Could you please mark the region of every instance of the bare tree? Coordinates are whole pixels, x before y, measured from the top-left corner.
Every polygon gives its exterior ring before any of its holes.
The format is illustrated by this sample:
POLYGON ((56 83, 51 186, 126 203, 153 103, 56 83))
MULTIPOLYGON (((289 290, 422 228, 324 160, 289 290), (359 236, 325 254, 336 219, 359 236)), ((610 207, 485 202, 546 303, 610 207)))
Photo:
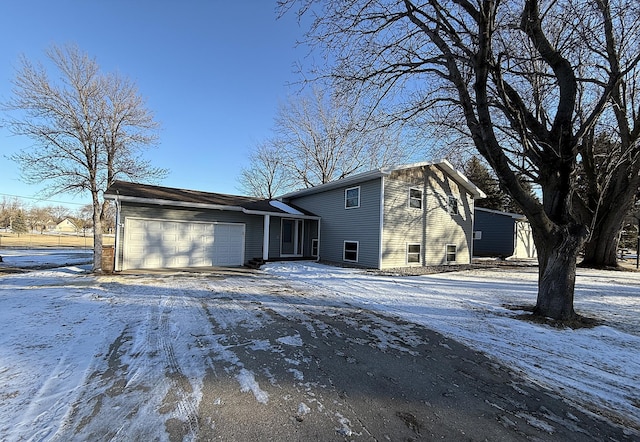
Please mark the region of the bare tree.
POLYGON ((56 224, 60 222, 64 219, 70 216, 70 211, 67 207, 60 205, 52 206, 48 208, 50 214, 52 219, 56 224))
POLYGON ((256 146, 254 151, 250 153, 249 160, 250 164, 248 168, 242 169, 239 179, 240 189, 247 194, 262 198, 271 199, 290 188, 293 183, 292 177, 286 167, 282 152, 277 140, 268 140, 256 146))
POLYGON ((275 122, 273 137, 259 144, 250 158, 251 166, 243 171, 240 180, 242 188, 252 194, 262 196, 272 196, 281 191, 310 187, 345 177, 361 171, 398 163, 410 158, 414 151, 406 146, 402 141, 401 124, 391 125, 388 119, 374 113, 365 113, 365 109, 358 100, 349 97, 323 93, 320 89, 314 89, 311 96, 297 97, 280 106, 275 122))
POLYGON ((32 231, 37 230, 41 232, 41 233, 46 230, 47 224, 52 219, 51 214, 49 209, 44 207, 31 207, 28 212, 28 223, 32 231))
POLYGON ((13 98, 3 106, 10 114, 6 122, 14 134, 30 137, 36 144, 16 154, 11 158, 20 164, 23 180, 32 184, 46 183, 45 195, 50 196, 61 193, 89 193, 92 197, 94 237, 94 271, 101 270, 103 205, 102 194, 115 179, 122 178, 138 181, 159 179, 166 175, 165 170, 152 167, 141 156, 143 150, 153 145, 157 138, 158 125, 139 94, 135 85, 117 74, 102 74, 96 61, 72 45, 64 47, 53 46, 45 53, 60 77, 60 81, 53 82, 42 64, 34 65, 23 56, 13 83, 13 98))
MULTIPOLYGON (((631 110, 638 111, 637 103, 628 103, 625 88, 637 89, 640 5, 621 0, 568 0, 560 2, 549 0, 425 0, 419 3, 411 0, 368 1, 362 0, 330 0, 321 2, 300 1, 300 14, 313 9, 316 18, 309 32, 309 42, 326 51, 325 59, 334 60, 327 73, 343 91, 362 89, 380 98, 390 97, 398 118, 442 123, 443 115, 450 122, 461 121, 474 145, 494 171, 501 185, 518 204, 531 223, 539 261, 539 287, 535 314, 567 321, 576 317, 573 305, 577 256, 589 237, 602 205, 601 197, 588 202, 579 191, 576 178, 577 163, 593 161, 593 152, 588 148, 587 135, 612 112, 621 137, 631 133, 623 129, 623 117, 633 120, 631 110), (528 179, 541 188, 542 201, 531 195, 524 184, 528 179), (619 109, 628 109, 620 116, 619 109)), ((623 173, 633 176, 639 146, 632 141, 621 165, 623 173)), ((284 0, 280 5, 285 11, 298 1, 284 0)), ((617 179, 612 172, 603 182, 617 179)))

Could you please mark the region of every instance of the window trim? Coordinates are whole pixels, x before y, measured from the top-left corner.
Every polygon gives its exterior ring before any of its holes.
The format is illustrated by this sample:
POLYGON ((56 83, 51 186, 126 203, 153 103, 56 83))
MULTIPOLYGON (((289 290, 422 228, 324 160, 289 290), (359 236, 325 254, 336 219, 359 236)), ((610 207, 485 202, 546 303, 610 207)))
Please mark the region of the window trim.
POLYGON ((360 195, 361 191, 360 190, 360 186, 353 186, 355 187, 346 188, 344 192, 344 199, 345 209, 352 209, 359 208, 360 206, 360 195), (356 190, 356 188, 358 192, 357 199, 357 205, 351 206, 348 205, 348 201, 349 199, 347 195, 350 190, 356 190))
POLYGON ((455 264, 457 261, 457 245, 455 244, 446 244, 445 247, 445 263, 448 264, 455 264), (449 247, 453 247, 454 249, 454 253, 453 251, 454 256, 454 260, 449 260, 449 256, 450 252, 449 251, 449 247))
POLYGON ((459 215, 460 213, 459 207, 460 203, 459 198, 454 195, 448 195, 447 204, 447 210, 449 214, 454 215, 459 215), (455 201, 455 206, 452 203, 452 201, 455 201))
POLYGON ((313 238, 311 241, 311 256, 317 258, 319 254, 319 239, 317 238, 313 238), (315 255, 314 253, 315 250, 315 255))
POLYGON ((408 207, 412 209, 416 209, 421 210, 423 207, 423 189, 416 187, 411 187, 412 188, 409 188, 408 196, 409 194, 408 201, 408 207), (417 191, 421 194, 419 198, 413 198, 411 194, 412 192, 413 191, 417 191), (419 207, 416 207, 412 205, 412 201, 418 201, 419 203, 419 207))
MULTIPOLYGON (((348 262, 355 262, 357 263, 359 259, 359 241, 345 240, 343 242, 343 261, 348 262), (356 256, 355 260, 347 259, 346 256, 347 251, 346 247, 347 243, 351 243, 356 245, 356 247, 355 252, 356 256)), ((354 252, 350 250, 349 252, 354 252)))
POLYGON ((409 265, 421 265, 421 262, 422 248, 420 243, 407 243, 406 246, 406 264, 409 265), (409 250, 411 246, 418 246, 418 252, 409 252, 409 250), (409 258, 410 255, 417 255, 417 261, 410 261, 409 258))

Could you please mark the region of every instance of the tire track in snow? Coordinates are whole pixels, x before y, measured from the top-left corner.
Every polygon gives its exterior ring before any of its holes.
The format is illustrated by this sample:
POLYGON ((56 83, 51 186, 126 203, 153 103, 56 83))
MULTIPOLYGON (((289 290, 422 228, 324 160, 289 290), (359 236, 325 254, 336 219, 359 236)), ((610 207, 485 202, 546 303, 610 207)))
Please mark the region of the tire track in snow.
MULTIPOLYGON (((166 363, 166 373, 172 384, 164 399, 160 413, 173 411, 183 419, 173 417, 168 419, 165 424, 166 428, 170 435, 191 439, 197 436, 199 426, 198 417, 198 401, 193 396, 194 389, 188 378, 184 373, 176 356, 174 347, 167 337, 173 336, 170 318, 171 312, 177 309, 178 296, 171 296, 163 304, 163 308, 159 315, 159 326, 158 331, 159 345, 166 363), (175 402, 175 408, 171 410, 168 405, 175 402), (177 401, 170 400, 177 399, 177 401)), ((184 299, 180 299, 180 308, 187 308, 190 304, 184 299)), ((196 317, 202 315, 190 315, 196 319, 203 319, 196 317)))

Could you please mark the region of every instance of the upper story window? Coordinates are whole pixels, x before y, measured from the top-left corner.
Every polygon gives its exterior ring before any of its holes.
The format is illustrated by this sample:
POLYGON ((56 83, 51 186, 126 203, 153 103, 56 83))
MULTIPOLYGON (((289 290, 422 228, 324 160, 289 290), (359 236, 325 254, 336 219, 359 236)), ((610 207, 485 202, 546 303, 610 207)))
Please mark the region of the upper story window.
POLYGON ((453 215, 458 215, 459 213, 459 208, 458 199, 454 196, 448 196, 448 212, 453 215))
POLYGON ((353 187, 345 190, 345 209, 354 208, 358 208, 360 205, 360 187, 353 187))
POLYGON ((422 197, 423 193, 421 189, 415 188, 411 188, 409 191, 409 207, 421 209, 422 207, 422 197))

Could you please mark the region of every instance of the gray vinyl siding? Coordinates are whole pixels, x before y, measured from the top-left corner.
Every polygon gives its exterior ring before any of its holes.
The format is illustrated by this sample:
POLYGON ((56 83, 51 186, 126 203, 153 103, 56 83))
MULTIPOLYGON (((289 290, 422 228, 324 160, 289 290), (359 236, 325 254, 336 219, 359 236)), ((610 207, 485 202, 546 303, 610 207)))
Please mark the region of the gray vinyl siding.
POLYGON ((319 259, 339 263, 343 262, 343 253, 344 241, 358 241, 359 245, 357 265, 379 269, 380 218, 380 211, 381 177, 371 180, 300 197, 291 199, 291 203, 321 217, 321 229, 319 245, 319 259), (360 186, 360 207, 345 209, 345 189, 360 186))
POLYGON ((514 254, 515 221, 512 216, 508 215, 477 210, 475 214, 476 221, 474 230, 482 232, 480 240, 474 240, 474 255, 481 256, 509 257, 514 254))
MULTIPOLYGON (((242 212, 214 210, 194 209, 174 208, 166 206, 161 206, 138 204, 135 205, 123 202, 121 205, 121 215, 120 224, 124 225, 127 217, 137 218, 158 219, 178 221, 220 222, 231 223, 240 223, 245 224, 245 260, 262 256, 263 222, 263 216, 259 215, 249 215, 242 212)), ((123 253, 123 245, 121 239, 117 249, 118 257, 118 262, 122 263, 123 253)), ((124 228, 121 227, 120 238, 124 237, 123 232, 124 228)))
POLYGON ((457 246, 456 264, 470 263, 473 222, 473 197, 446 174, 436 167, 430 166, 425 168, 411 169, 393 173, 384 180, 384 211, 382 268, 407 267, 407 244, 421 244, 420 263, 410 264, 429 266, 446 264, 446 247, 449 243, 457 246), (422 209, 409 207, 409 191, 412 188, 422 189, 422 209), (459 214, 455 215, 448 212, 448 199, 450 195, 458 199, 459 214))

